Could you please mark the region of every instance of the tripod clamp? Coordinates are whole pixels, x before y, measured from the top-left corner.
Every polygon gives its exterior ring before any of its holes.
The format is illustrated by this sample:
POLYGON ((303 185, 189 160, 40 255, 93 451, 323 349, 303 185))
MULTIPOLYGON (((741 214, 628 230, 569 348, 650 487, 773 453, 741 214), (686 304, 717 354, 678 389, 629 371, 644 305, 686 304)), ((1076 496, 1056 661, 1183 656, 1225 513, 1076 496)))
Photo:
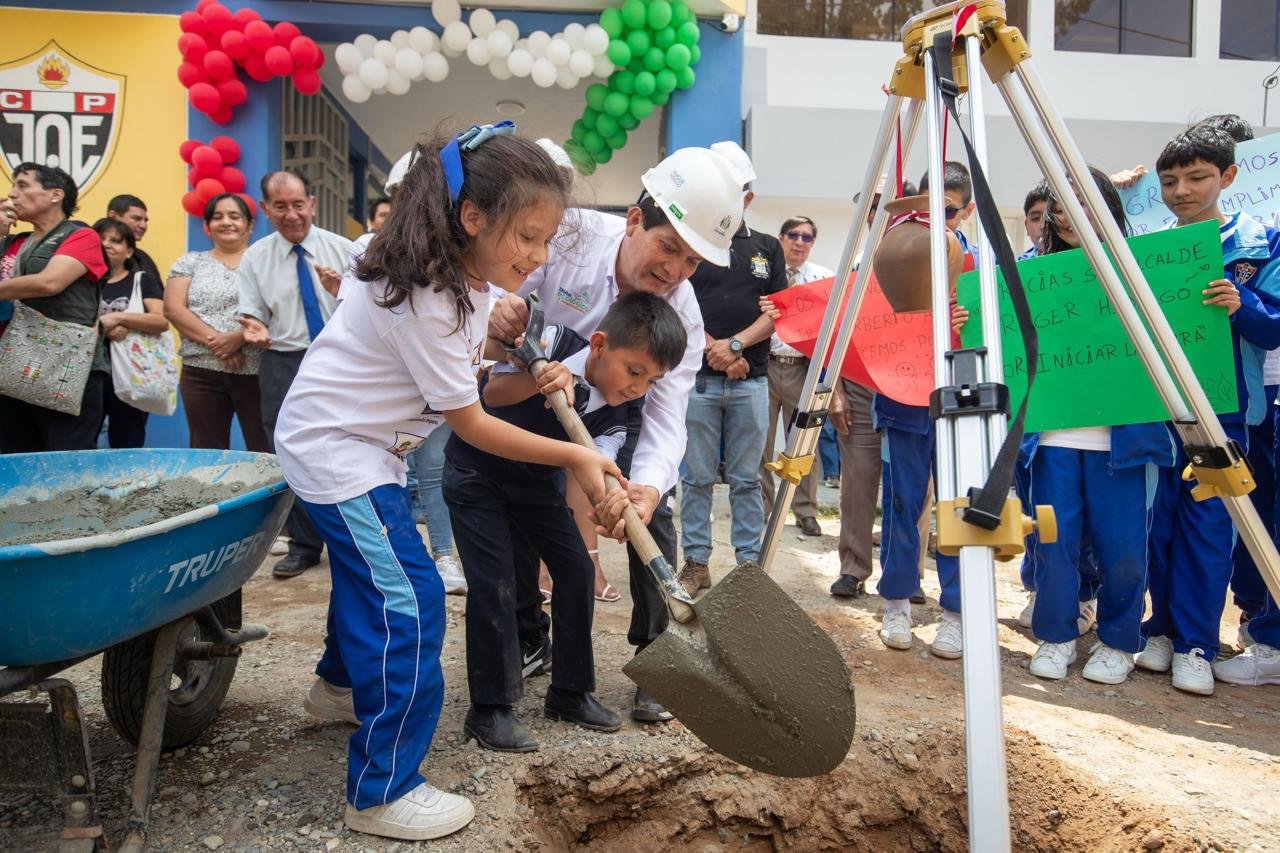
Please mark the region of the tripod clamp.
MULTIPOLYGON (((804 409, 797 407, 793 414, 789 427, 794 427, 802 430, 821 429, 828 419, 829 413, 828 403, 833 390, 821 382, 815 389, 811 404, 814 408, 804 409)), ((811 471, 815 460, 815 453, 811 451, 807 453, 791 456, 784 450, 779 453, 777 461, 765 462, 764 468, 797 487, 811 471)))
POLYGON ((1190 461, 1182 473, 1183 481, 1197 481, 1198 485, 1192 489, 1192 497, 1197 501, 1202 501, 1215 497, 1224 498, 1228 496, 1239 497, 1250 493, 1256 486, 1253 469, 1243 449, 1237 441, 1229 438, 1226 447, 1207 445, 1186 445, 1185 449, 1190 461))

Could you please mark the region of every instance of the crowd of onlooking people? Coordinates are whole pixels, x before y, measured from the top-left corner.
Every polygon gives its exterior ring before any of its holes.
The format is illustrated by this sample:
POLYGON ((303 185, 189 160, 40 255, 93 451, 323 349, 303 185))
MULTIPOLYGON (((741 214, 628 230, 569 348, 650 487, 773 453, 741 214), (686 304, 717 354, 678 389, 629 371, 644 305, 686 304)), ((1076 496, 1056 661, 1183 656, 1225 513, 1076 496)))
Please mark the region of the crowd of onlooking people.
MULTIPOLYGON (((74 220, 78 189, 61 169, 22 163, 1 214, 0 325, 11 317, 15 300, 55 320, 98 327, 104 343, 128 331, 181 335, 181 390, 192 447, 229 448, 234 417, 250 450, 275 452, 297 497, 272 574, 292 578, 328 556, 334 587, 323 653, 304 706, 314 715, 360 726, 350 745, 347 824, 358 830, 407 839, 435 837, 463 827, 475 812, 464 798, 432 788, 418 772, 441 714, 444 594, 466 594, 468 707, 463 731, 488 750, 533 751, 539 744, 514 711, 527 678, 550 672, 545 715, 601 732, 618 730, 621 716, 596 700, 591 634, 594 602, 618 600, 599 565, 597 535, 621 536, 623 508, 635 508, 691 596, 711 587, 711 496, 718 477, 728 483, 733 564, 755 563, 776 486, 765 467, 796 410, 809 359, 776 335, 771 294, 833 275, 809 259, 820 229, 808 216, 789 217, 774 236, 746 225, 755 170, 736 143, 677 151, 641 177, 642 193, 624 217, 571 207, 573 170, 556 146, 530 143, 500 124, 419 144, 392 168, 387 196, 370 205, 369 232, 354 242, 317 226, 309 179, 288 169, 263 176, 258 210, 234 194, 210 198, 202 219, 212 247, 175 260, 164 282, 139 244, 148 226, 143 201, 120 195, 92 228, 74 220), (548 368, 535 378, 506 356, 525 328, 528 295, 538 293, 547 315, 548 368), (597 447, 573 446, 543 398, 567 392, 597 447), (261 211, 274 230, 250 246, 254 217, 261 211), (603 474, 624 476, 625 488, 605 491, 603 474)), ((1040 678, 1063 679, 1079 654, 1077 640, 1097 628, 1082 677, 1117 685, 1136 667, 1171 674, 1175 688, 1210 695, 1217 681, 1255 685, 1280 683, 1280 614, 1218 500, 1196 502, 1180 475, 1187 453, 1166 423, 1044 431, 1023 441, 1017 489, 1025 504, 1050 503, 1058 510, 1058 541, 1029 541, 1021 575, 1030 597, 1020 619, 1040 643, 1029 667, 1040 678), (1219 660, 1219 629, 1229 586, 1242 612, 1239 655, 1219 660)), ((792 505, 800 535, 819 538, 818 483, 840 488, 839 572, 830 594, 850 600, 866 596, 878 536, 884 646, 910 650, 929 540, 934 442, 928 407, 909 406, 832 376, 833 459, 801 482, 792 505)), ((1223 215, 1217 197, 1235 179, 1234 145, 1252 134, 1239 118, 1218 116, 1180 132, 1155 160, 1165 202, 1180 224, 1219 222, 1225 267, 1203 296, 1230 316, 1240 410, 1220 416, 1225 431, 1247 448, 1260 485, 1252 499, 1273 525, 1276 396, 1280 340, 1280 235, 1244 213, 1223 215)), ((0 395, 0 452, 93 449, 104 427, 110 447, 142 447, 147 417, 116 398, 101 345, 74 417, 0 395)), ((1030 256, 1075 249, 1081 240, 1047 185, 1029 191, 1024 209, 1030 256)), ((630 642, 640 652, 666 628, 668 611, 640 556, 629 546, 630 642)), ((929 649, 940 658, 963 656, 958 561, 938 555, 941 614, 929 649)), ((975 210, 966 167, 948 161, 941 176, 946 211, 934 220, 968 249, 961 227, 975 210)), ((1138 177, 1141 169, 1111 177, 1091 174, 1121 232, 1130 233, 1116 185, 1138 177)), ((641 723, 672 720, 662 704, 638 688, 628 711, 641 723)), ((970 318, 952 306, 957 333, 970 318)))

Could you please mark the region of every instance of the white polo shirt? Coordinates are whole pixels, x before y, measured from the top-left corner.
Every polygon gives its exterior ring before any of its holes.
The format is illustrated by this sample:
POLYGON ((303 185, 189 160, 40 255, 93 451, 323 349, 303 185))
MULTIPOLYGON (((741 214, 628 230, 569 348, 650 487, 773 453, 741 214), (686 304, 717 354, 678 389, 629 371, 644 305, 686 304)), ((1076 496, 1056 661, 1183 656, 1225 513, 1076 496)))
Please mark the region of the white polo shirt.
POLYGON ((379 307, 374 300, 383 290, 380 281, 346 289, 342 310, 334 313, 323 334, 310 346, 281 410, 275 432, 276 452, 290 486, 299 497, 312 503, 332 504, 351 499, 384 484, 406 485, 405 456, 424 441, 431 431, 445 421, 441 412, 462 408, 478 401, 476 370, 487 333, 489 293, 470 291, 474 309, 459 330, 454 298, 446 292, 437 293, 431 288, 415 288, 412 298, 393 309, 379 307))
MULTIPOLYGON (((536 292, 543 306, 547 323, 567 326, 586 339, 594 332, 619 293, 616 278, 617 258, 625 233, 626 220, 618 216, 585 209, 568 210, 546 264, 532 273, 518 294, 523 297, 536 292)), ((631 465, 630 482, 653 487, 663 494, 675 485, 686 444, 685 413, 697 371, 701 367, 705 342, 702 318, 692 287, 686 279, 665 297, 682 321, 689 340, 681 363, 651 387, 644 402, 642 427, 631 465)))
MULTIPOLYGON (((798 270, 792 285, 807 283, 834 276, 834 272, 822 266, 807 260, 798 270)), ((771 336, 770 354, 783 357, 803 357, 803 353, 782 341, 775 331, 771 336)))

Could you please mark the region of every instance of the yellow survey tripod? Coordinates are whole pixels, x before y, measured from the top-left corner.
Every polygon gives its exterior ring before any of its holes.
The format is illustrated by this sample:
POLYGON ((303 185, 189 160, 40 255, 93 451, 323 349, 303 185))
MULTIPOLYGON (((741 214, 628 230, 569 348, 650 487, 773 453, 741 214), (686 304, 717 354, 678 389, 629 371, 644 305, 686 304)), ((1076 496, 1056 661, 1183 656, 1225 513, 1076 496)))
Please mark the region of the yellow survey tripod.
MULTIPOLYGON (((1196 499, 1221 498, 1273 596, 1280 600, 1280 555, 1246 494, 1255 487, 1243 450, 1226 435, 1063 122, 1050 105, 1021 33, 1007 24, 1003 2, 952 2, 910 19, 903 28, 903 51, 887 84, 888 99, 847 238, 785 449, 770 466, 782 480, 767 526, 760 563, 770 566, 796 485, 809 471, 832 389, 820 380, 824 365, 842 365, 872 264, 862 263, 851 285, 849 279, 858 245, 869 236, 863 258, 871 259, 885 229, 887 212, 883 203, 868 228, 867 215, 877 184, 887 185, 892 136, 901 119, 908 152, 923 113, 928 137, 929 209, 944 209, 942 127, 957 95, 967 93, 969 163, 977 185, 985 183, 986 145, 982 83, 983 70, 1004 99, 1024 139, 1079 237, 1082 247, 1192 460, 1185 476, 1198 480, 1196 499), (1109 261, 1103 243, 1111 248, 1117 269, 1109 261)), ((990 192, 978 192, 980 229, 977 245, 984 347, 949 352, 950 326, 945 233, 937 226, 930 233, 935 378, 939 387, 930 403, 936 426, 936 473, 938 550, 960 558, 968 799, 969 847, 977 851, 1008 851, 1010 844, 1000 665, 996 628, 994 560, 1017 557, 1033 524, 1008 488, 1021 418, 1009 430, 1007 392, 1002 383, 1001 337, 991 233, 1001 242, 1001 264, 1017 314, 1021 288, 990 192)), ((1035 526, 1044 542, 1057 538, 1051 507, 1037 507, 1035 526)), ((1033 353, 1035 337, 1028 316, 1023 335, 1033 353)))

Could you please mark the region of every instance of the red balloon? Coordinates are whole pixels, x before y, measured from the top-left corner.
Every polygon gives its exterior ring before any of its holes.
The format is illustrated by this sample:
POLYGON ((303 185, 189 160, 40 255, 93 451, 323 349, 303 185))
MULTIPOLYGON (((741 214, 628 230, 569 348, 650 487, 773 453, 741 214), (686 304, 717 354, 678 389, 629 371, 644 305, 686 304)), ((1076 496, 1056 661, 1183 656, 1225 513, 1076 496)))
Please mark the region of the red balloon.
POLYGON ((189 165, 192 164, 192 155, 194 150, 203 144, 198 140, 192 139, 188 139, 182 143, 179 149, 179 153, 182 160, 189 165))
POLYGON ((249 210, 251 216, 256 216, 257 212, 257 207, 254 199, 247 193, 241 192, 236 195, 244 201, 249 210))
POLYGON ((189 61, 185 61, 179 66, 177 74, 179 80, 184 87, 189 89, 194 85, 200 83, 209 83, 209 78, 202 65, 189 61))
POLYGON ((233 60, 242 61, 250 52, 249 44, 243 33, 234 28, 223 33, 220 40, 220 46, 223 52, 233 60))
POLYGON ((189 103, 200 112, 209 113, 221 106, 221 98, 216 88, 209 83, 202 82, 189 86, 189 103))
POLYGON ((290 22, 286 21, 281 21, 276 24, 273 30, 276 45, 288 48, 292 43, 301 33, 297 26, 290 22))
POLYGON ((234 167, 228 166, 222 169, 218 178, 219 182, 224 186, 226 192, 234 193, 238 193, 243 191, 245 187, 245 178, 242 172, 234 167))
POLYGON ((210 145, 200 145, 192 151, 191 164, 201 178, 217 177, 224 165, 223 159, 220 153, 210 145))
POLYGON ((203 7, 200 11, 208 26, 211 34, 218 36, 235 25, 231 12, 222 3, 212 2, 203 7))
POLYGON ((179 17, 179 25, 182 32, 187 33, 194 34, 202 36, 208 32, 208 26, 203 16, 197 12, 193 11, 188 11, 182 13, 179 17))
POLYGON ((231 122, 234 116, 233 109, 225 104, 220 106, 215 110, 207 114, 211 121, 219 125, 225 125, 231 122))
POLYGON ((288 47, 297 68, 314 68, 321 57, 321 52, 314 40, 305 36, 299 36, 290 43, 288 47))
POLYGON ((257 53, 250 53, 246 58, 243 64, 244 70, 249 77, 256 82, 268 82, 273 76, 271 72, 267 67, 262 55, 257 53))
POLYGON ((188 170, 187 175, 187 182, 189 187, 194 187, 203 176, 198 173, 196 169, 193 168, 188 170))
POLYGON ((248 22, 244 27, 243 32, 253 53, 262 54, 275 44, 274 35, 270 26, 262 20, 248 22))
POLYGON ((262 20, 260 15, 256 10, 246 7, 236 11, 233 15, 233 19, 241 30, 243 29, 249 22, 262 20))
POLYGON ((241 153, 238 143, 231 137, 224 135, 214 137, 207 145, 212 148, 220 155, 223 164, 229 164, 238 161, 241 153))
POLYGON ((312 68, 299 68, 292 76, 293 83, 298 92, 308 96, 317 94, 322 89, 322 81, 320 75, 312 68))
POLYGON ((192 216, 202 217, 205 205, 198 195, 195 191, 189 191, 182 196, 182 206, 186 212, 192 216))
POLYGON ((183 33, 179 38, 177 43, 179 51, 185 60, 200 63, 210 48, 204 36, 191 33, 183 33))
POLYGON ((213 81, 222 81, 232 77, 235 72, 234 63, 228 55, 220 50, 211 50, 204 56, 203 67, 213 81))
POLYGON ((288 49, 277 45, 270 48, 266 51, 263 58, 267 69, 275 76, 285 76, 291 74, 294 69, 294 60, 288 49))
POLYGON ((202 12, 204 8, 213 3, 218 2, 218 0, 198 0, 195 8, 197 12, 202 12))
POLYGON ((243 82, 235 77, 216 83, 223 104, 233 108, 247 102, 247 88, 243 82))

